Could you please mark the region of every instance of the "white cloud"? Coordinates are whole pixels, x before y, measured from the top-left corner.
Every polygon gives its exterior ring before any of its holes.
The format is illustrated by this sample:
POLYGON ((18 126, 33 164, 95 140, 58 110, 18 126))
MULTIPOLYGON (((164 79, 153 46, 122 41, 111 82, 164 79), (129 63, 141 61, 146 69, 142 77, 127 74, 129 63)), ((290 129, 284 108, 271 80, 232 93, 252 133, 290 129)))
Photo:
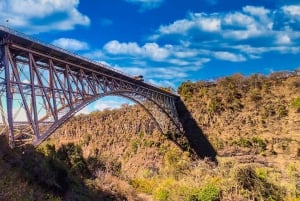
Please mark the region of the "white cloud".
POLYGON ((171 24, 166 26, 162 26, 159 28, 159 32, 162 34, 185 34, 190 28, 194 26, 194 22, 191 21, 186 19, 182 19, 184 20, 178 20, 171 24))
POLYGON ((92 112, 89 107, 89 105, 85 107, 76 113, 76 115, 84 114, 88 114, 92 112))
POLYGON ((130 100, 120 96, 106 96, 104 97, 103 97, 93 103, 89 105, 88 105, 78 112, 77 111, 76 115, 84 114, 88 114, 94 111, 102 111, 106 109, 112 110, 113 109, 121 108, 124 104, 132 105, 135 103, 130 100))
POLYGON ((225 16, 223 20, 223 24, 226 26, 231 25, 229 26, 242 27, 246 27, 254 23, 255 21, 252 17, 239 12, 234 12, 236 13, 230 13, 225 16))
POLYGON ((249 55, 261 54, 266 52, 270 51, 269 48, 265 47, 253 47, 250 45, 237 45, 232 47, 234 48, 232 49, 235 49, 243 53, 245 53, 249 55))
POLYGON ((216 17, 213 15, 208 16, 202 13, 197 13, 193 15, 192 14, 192 19, 195 23, 196 27, 199 27, 201 30, 210 32, 219 31, 221 28, 221 21, 219 17, 217 15, 216 17))
POLYGON ((183 51, 176 51, 175 50, 174 55, 176 55, 176 57, 181 58, 186 58, 193 57, 197 56, 199 52, 196 50, 190 50, 186 49, 183 51))
POLYGON ((90 24, 90 19, 86 16, 79 12, 77 8, 80 0, 63 0, 65 1, 57 0, 28 0, 24 1, 14 0, 2 0, 0 7, 0 19, 9 19, 9 26, 24 31, 28 33, 36 33, 48 31, 53 30, 68 30, 73 29, 77 25, 81 25, 86 26, 90 24))
POLYGON ((291 16, 298 17, 296 18, 300 19, 300 5, 290 5, 288 6, 283 6, 282 8, 286 15, 287 14, 291 16))
POLYGON ((189 60, 188 62, 187 60, 174 58, 175 59, 171 59, 168 61, 172 64, 180 66, 186 66, 190 64, 189 60))
POLYGON ((169 52, 167 48, 162 48, 157 45, 159 44, 153 43, 147 43, 142 46, 140 46, 135 42, 121 43, 118 41, 116 39, 105 44, 103 48, 107 52, 114 55, 119 54, 124 54, 132 56, 141 56, 150 58, 157 61, 163 60, 169 56, 169 52))
MULTIPOLYGON (((196 71, 200 69, 204 63, 209 62, 209 59, 198 59, 200 60, 194 62, 194 66, 191 62, 187 61, 188 65, 190 66, 180 66, 180 64, 175 63, 168 66, 162 67, 150 67, 152 66, 146 67, 117 67, 116 69, 129 74, 132 75, 143 75, 146 81, 153 80, 157 80, 172 81, 174 82, 180 80, 186 79, 189 75, 190 72, 196 71)), ((181 61, 179 62, 183 62, 185 61, 181 61)))
POLYGON ((241 62, 246 60, 246 59, 243 55, 239 54, 236 54, 228 52, 215 52, 214 55, 217 59, 229 61, 234 62, 241 62))
POLYGON ((176 86, 174 82, 173 81, 165 80, 159 80, 159 81, 152 79, 150 79, 149 82, 154 85, 157 86, 170 87, 174 89, 176 89, 176 86))
POLYGON ((277 42, 276 40, 277 44, 283 44, 281 45, 286 44, 291 44, 291 38, 286 34, 282 34, 284 35, 278 35, 277 38, 277 42))
MULTIPOLYGON (((244 6, 241 11, 230 12, 226 13, 214 13, 210 14, 206 13, 191 13, 184 19, 179 19, 168 25, 161 25, 155 34, 148 38, 156 40, 167 35, 177 34, 180 41, 180 36, 190 38, 194 36, 198 38, 206 32, 214 32, 214 36, 217 40, 221 40, 223 37, 238 40, 243 40, 267 35, 272 34, 272 29, 274 24, 272 15, 275 13, 263 7, 247 6, 244 6)), ((296 8, 285 10, 293 10, 293 13, 295 13, 296 8)))
POLYGON ((122 97, 116 96, 109 96, 101 98, 99 100, 94 103, 93 110, 97 110, 101 111, 105 109, 114 109, 119 108, 124 104, 133 104, 133 102, 132 101, 122 97))
POLYGON ((133 67, 116 67, 116 69, 134 76, 142 75, 146 75, 146 74, 148 75, 147 71, 149 71, 145 68, 133 67))
MULTIPOLYGON (((158 29, 159 34, 163 35, 172 34, 187 34, 189 30, 193 29, 194 28, 209 32, 219 31, 221 27, 221 20, 217 17, 213 17, 203 13, 190 13, 188 19, 184 19, 178 20, 169 25, 164 25, 160 26, 159 31, 158 29)), ((155 35, 153 38, 157 38, 155 35)))
POLYGON ((243 7, 243 11, 246 13, 248 13, 252 16, 257 16, 262 18, 266 17, 269 12, 270 14, 270 10, 266 9, 263 7, 248 6, 244 6, 246 7, 243 7))
POLYGON ((58 39, 53 41, 52 44, 62 48, 65 49, 72 51, 86 50, 90 48, 89 47, 87 43, 74 39, 68 38, 60 38, 58 39))
POLYGON ((153 9, 158 7, 165 1, 163 0, 124 0, 130 3, 140 5, 140 11, 143 11, 153 9))
POLYGON ((96 61, 102 61, 105 56, 105 55, 102 50, 96 50, 98 49, 91 51, 83 54, 83 56, 93 60, 96 61))
POLYGON ((94 108, 97 110, 101 110, 100 111, 105 109, 109 109, 118 108, 120 107, 122 103, 112 100, 105 101, 101 100, 103 101, 99 101, 95 104, 94 108))
POLYGON ((298 46, 294 47, 292 46, 288 46, 284 44, 279 44, 278 46, 262 47, 253 47, 249 45, 241 45, 233 47, 235 49, 237 49, 244 53, 250 54, 249 55, 250 58, 251 56, 255 59, 261 57, 258 55, 260 55, 267 52, 277 52, 285 54, 285 53, 298 54, 300 53, 300 47, 298 46))
POLYGON ((141 49, 136 42, 120 43, 119 41, 115 40, 111 41, 110 41, 104 45, 104 50, 111 54, 126 54, 133 55, 140 54, 141 50, 141 49))

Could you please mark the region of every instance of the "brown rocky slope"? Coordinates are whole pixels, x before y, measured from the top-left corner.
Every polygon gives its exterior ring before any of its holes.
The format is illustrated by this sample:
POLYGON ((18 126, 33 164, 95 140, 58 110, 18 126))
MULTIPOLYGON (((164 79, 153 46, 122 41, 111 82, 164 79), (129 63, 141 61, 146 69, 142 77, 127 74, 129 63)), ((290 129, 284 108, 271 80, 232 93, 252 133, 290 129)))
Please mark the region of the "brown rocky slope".
POLYGON ((46 143, 54 144, 57 148, 66 143, 74 143, 80 145, 86 158, 93 157, 103 162, 106 168, 102 171, 97 172, 96 186, 122 192, 129 200, 133 199, 132 192, 144 193, 151 196, 141 196, 135 199, 173 200, 299 200, 300 142, 300 78, 299 71, 294 72, 279 72, 266 76, 255 74, 248 77, 237 74, 210 82, 203 81, 182 83, 178 90, 185 107, 189 114, 184 113, 183 121, 188 131, 193 121, 198 131, 194 129, 189 130, 189 139, 192 148, 204 146, 201 141, 193 141, 192 136, 197 138, 196 133, 201 132, 207 141, 217 153, 218 166, 212 166, 202 160, 192 160, 187 152, 182 152, 175 145, 159 132, 155 125, 143 110, 137 106, 123 105, 120 109, 112 110, 97 111, 87 115, 77 115, 55 132, 46 143), (208 199, 202 197, 208 196, 208 199))

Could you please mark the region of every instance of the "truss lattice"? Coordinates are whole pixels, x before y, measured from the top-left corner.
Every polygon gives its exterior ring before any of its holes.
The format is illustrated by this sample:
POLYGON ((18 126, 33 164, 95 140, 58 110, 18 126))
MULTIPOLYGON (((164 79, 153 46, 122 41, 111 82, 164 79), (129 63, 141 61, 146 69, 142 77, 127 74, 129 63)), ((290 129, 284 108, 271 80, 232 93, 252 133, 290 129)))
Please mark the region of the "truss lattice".
POLYGON ((179 123, 175 105, 178 96, 136 79, 130 76, 115 70, 109 67, 86 59, 68 52, 59 48, 39 42, 5 27, 0 27, 0 35, 1 39, 0 52, 0 132, 7 134, 11 147, 21 144, 30 143, 36 146, 51 135, 56 129, 81 109, 92 102, 102 97, 110 95, 121 96, 130 99, 143 107, 148 113, 157 123, 162 132, 166 132, 174 129, 180 131, 179 123))

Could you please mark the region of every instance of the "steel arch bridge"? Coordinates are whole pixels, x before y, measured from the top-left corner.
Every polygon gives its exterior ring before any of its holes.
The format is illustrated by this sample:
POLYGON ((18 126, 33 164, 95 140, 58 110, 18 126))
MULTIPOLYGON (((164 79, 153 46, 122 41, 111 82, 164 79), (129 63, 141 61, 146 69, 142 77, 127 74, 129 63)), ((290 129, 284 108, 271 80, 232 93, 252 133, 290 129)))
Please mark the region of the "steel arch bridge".
POLYGON ((46 139, 60 126, 85 106, 105 96, 111 95, 124 97, 133 101, 141 106, 157 124, 162 133, 170 132, 182 133, 182 128, 177 113, 175 104, 179 97, 175 94, 169 92, 129 75, 116 70, 108 66, 95 62, 52 45, 46 44, 3 26, 0 26, 0 114, 0 134, 7 134, 10 146, 13 147, 30 143, 37 146, 46 139))

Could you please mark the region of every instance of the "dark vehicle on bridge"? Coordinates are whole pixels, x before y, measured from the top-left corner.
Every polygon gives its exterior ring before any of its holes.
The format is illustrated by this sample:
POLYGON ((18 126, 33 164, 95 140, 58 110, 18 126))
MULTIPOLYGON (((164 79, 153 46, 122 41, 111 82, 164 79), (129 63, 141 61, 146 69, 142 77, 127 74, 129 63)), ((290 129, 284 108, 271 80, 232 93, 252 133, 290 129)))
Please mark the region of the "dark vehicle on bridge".
POLYGON ((140 75, 132 77, 136 80, 140 81, 144 81, 143 76, 144 75, 140 75))

